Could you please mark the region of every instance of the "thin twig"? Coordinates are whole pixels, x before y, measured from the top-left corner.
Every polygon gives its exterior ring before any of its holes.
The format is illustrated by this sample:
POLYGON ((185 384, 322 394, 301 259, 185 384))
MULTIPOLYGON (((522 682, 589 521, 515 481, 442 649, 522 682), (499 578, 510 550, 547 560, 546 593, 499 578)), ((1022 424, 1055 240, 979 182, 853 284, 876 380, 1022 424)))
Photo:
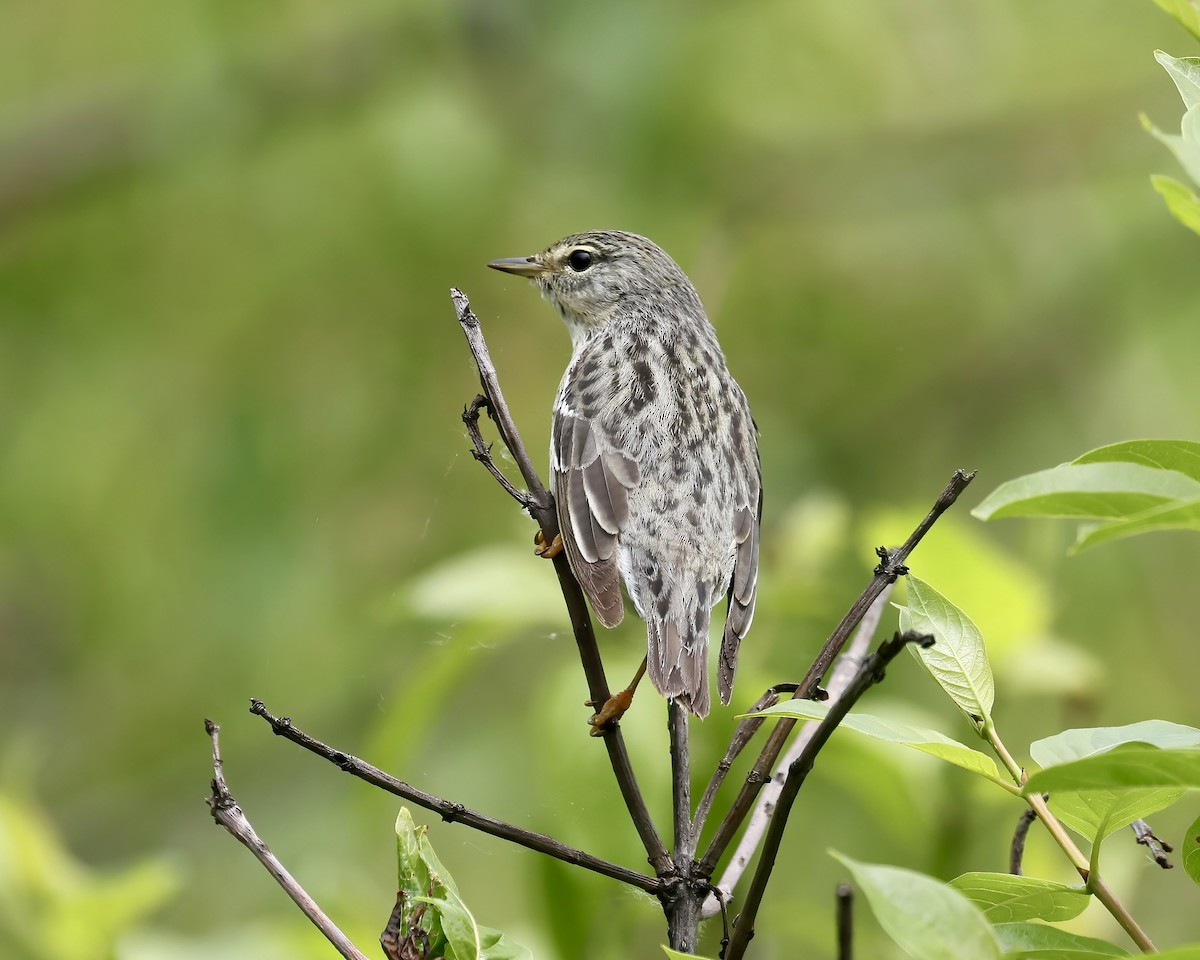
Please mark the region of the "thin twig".
POLYGON ((1174 865, 1170 861, 1167 854, 1173 851, 1173 847, 1156 836, 1147 822, 1143 818, 1133 822, 1131 826, 1136 838, 1136 842, 1147 847, 1156 863, 1163 869, 1172 869, 1174 865))
MULTIPOLYGON (((880 564, 876 566, 873 578, 826 641, 796 692, 795 697, 815 696, 820 680, 854 628, 884 589, 907 571, 904 561, 936 521, 957 499, 976 474, 958 468, 926 516, 903 544, 893 552, 879 547, 880 564)), ((700 875, 710 876, 717 863, 751 809, 758 793, 768 777, 796 721, 785 719, 779 721, 773 729, 739 793, 700 861, 700 875)))
POLYGON ((657 894, 661 885, 658 880, 566 845, 550 837, 486 816, 465 806, 422 791, 357 758, 313 738, 292 724, 291 719, 274 716, 259 699, 251 701, 250 712, 268 721, 274 733, 333 763, 343 771, 408 801, 438 814, 444 821, 458 823, 637 887, 647 892, 657 894))
MULTIPOLYGON (((1032 809, 1027 809, 1021 814, 1014 832, 1010 848, 1009 873, 1015 876, 1021 876, 1024 852, 1029 831, 1033 823, 1037 818, 1036 812, 1032 809)), ((1043 794, 1043 800, 1048 799, 1048 794, 1043 794)))
POLYGON ((691 813, 689 712, 679 700, 672 698, 668 700, 668 727, 670 748, 674 842, 674 862, 677 882, 672 884, 663 899, 668 925, 668 940, 672 949, 687 953, 695 952, 700 918, 700 904, 703 898, 693 883, 695 843, 691 813))
POLYGON ((251 851, 264 867, 311 921, 346 960, 368 960, 367 955, 359 951, 292 876, 257 834, 230 791, 224 775, 219 742, 220 726, 206 718, 205 729, 211 738, 214 775, 211 784, 212 793, 207 801, 215 822, 251 851))
POLYGON ((483 465, 509 495, 528 512, 532 510, 535 502, 530 494, 518 488, 499 470, 491 453, 491 445, 487 443, 482 434, 479 424, 479 413, 480 409, 490 410, 488 399, 482 395, 478 395, 464 410, 462 418, 473 444, 472 457, 483 465))
POLYGON ((852 960, 853 922, 853 910, 854 892, 852 887, 847 883, 840 883, 836 890, 837 940, 838 947, 837 954, 837 960, 852 960))
POLYGON ((800 755, 790 766, 763 842, 761 854, 747 892, 744 905, 735 922, 729 947, 726 953, 727 960, 741 960, 754 933, 754 923, 777 857, 791 811, 800 789, 814 765, 817 756, 837 726, 868 688, 882 680, 887 666, 910 641, 926 646, 934 642, 931 636, 906 632, 885 641, 874 654, 868 655, 841 697, 831 707, 800 755))
MULTIPOLYGON (((694 833, 698 840, 702 831, 718 790, 723 783, 733 763, 767 719, 760 716, 746 716, 739 721, 726 751, 713 773, 697 808, 694 825, 694 833)), ((747 712, 751 714, 759 713, 778 702, 781 693, 794 693, 799 685, 793 682, 776 684, 766 690, 747 712)))
MULTIPOLYGON (((1095 896, 1144 953, 1157 952, 1153 942, 1133 916, 1091 864, 1050 809, 1046 800, 1040 793, 1025 796, 1026 802, 1035 812, 1048 832, 1070 860, 1084 882, 1086 889, 1095 896)), ((993 724, 985 724, 982 732, 1018 787, 1024 785, 1029 776, 1006 748, 993 724)), ((1093 846, 1094 855, 1099 849, 1099 844, 1093 846)))
POLYGON ((488 402, 489 413, 496 425, 502 440, 514 459, 539 512, 553 512, 550 495, 542 482, 522 441, 499 385, 498 375, 487 348, 478 317, 474 313, 465 294, 457 288, 451 288, 451 296, 459 323, 466 336, 478 370, 483 393, 488 402))
MULTIPOLYGON (((452 288, 451 295, 457 317, 475 361, 490 415, 524 479, 530 500, 527 508, 540 527, 546 544, 552 544, 560 529, 552 498, 540 479, 519 434, 503 395, 478 318, 471 309, 468 297, 456 288, 452 288)), ((624 801, 652 866, 659 877, 673 873, 673 863, 654 825, 635 777, 618 723, 608 723, 602 738, 624 801)), ((568 613, 588 686, 590 703, 605 704, 611 696, 585 597, 571 570, 564 551, 553 558, 553 564, 568 613)))
POLYGON ((689 718, 687 708, 676 699, 672 698, 668 700, 668 730, 669 734, 672 782, 673 820, 675 847, 674 858, 677 870, 686 875, 685 868, 694 855, 694 842, 691 817, 690 758, 689 718))
MULTIPOLYGON (((817 721, 807 721, 780 756, 774 774, 757 797, 753 811, 746 821, 745 829, 716 886, 728 898, 732 898, 733 891, 751 862, 768 826, 789 767, 799 755, 816 731, 817 721)), ((839 699, 856 675, 868 653, 893 587, 888 584, 862 619, 850 643, 836 663, 828 687, 831 704, 839 699)), ((715 902, 711 897, 704 903, 704 917, 711 916, 715 910, 715 902)))

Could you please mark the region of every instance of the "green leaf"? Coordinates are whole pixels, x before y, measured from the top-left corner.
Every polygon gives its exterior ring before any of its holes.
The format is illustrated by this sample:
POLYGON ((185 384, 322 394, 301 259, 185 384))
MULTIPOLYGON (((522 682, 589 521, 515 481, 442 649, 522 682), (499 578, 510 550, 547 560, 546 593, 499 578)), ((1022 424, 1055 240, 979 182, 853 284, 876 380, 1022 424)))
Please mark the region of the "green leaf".
POLYGON ((1148 744, 1132 743, 1122 745, 1104 753, 1044 769, 1032 775, 1023 788, 1025 795, 1062 790, 1119 790, 1156 787, 1200 788, 1200 749, 1164 749, 1148 744))
MULTIPOLYGON (((853 730, 880 741, 900 744, 921 751, 1006 786, 1012 782, 1003 777, 992 758, 934 730, 912 726, 898 721, 861 713, 849 713, 838 726, 853 730)), ((822 720, 830 709, 826 703, 806 700, 792 700, 777 704, 765 710, 748 716, 781 716, 805 720, 822 720)))
POLYGON ((1151 744, 1163 748, 1177 748, 1200 747, 1200 729, 1163 720, 1149 720, 1121 726, 1069 729, 1058 734, 1033 742, 1029 747, 1030 756, 1039 766, 1047 767, 1080 759, 1102 753, 1122 744, 1133 743, 1151 744))
POLYGON ((1163 175, 1151 175, 1152 187, 1163 197, 1170 213, 1183 224, 1200 235, 1200 198, 1187 187, 1173 178, 1163 175))
POLYGON ((1065 960, 1093 960, 1093 958, 1130 956, 1128 952, 1119 946, 1100 940, 1070 933, 1059 928, 1037 923, 1022 923, 999 923, 993 928, 1007 960, 1018 958, 1061 958, 1065 960))
POLYGON ((429 935, 429 956, 445 956, 447 960, 529 960, 530 951, 508 939, 499 931, 479 926, 459 894, 452 878, 435 853, 427 837, 428 827, 416 825, 408 808, 401 807, 396 820, 399 887, 406 902, 414 905, 402 923, 401 936, 408 936, 415 925, 429 935), (415 904, 425 904, 423 912, 415 904))
POLYGON ((908 606, 900 608, 901 629, 931 634, 937 639, 933 646, 926 648, 910 645, 911 649, 959 708, 976 724, 983 724, 989 720, 994 700, 994 682, 982 635, 972 620, 960 609, 923 581, 911 575, 907 579, 908 606))
MULTIPOLYGON (((1132 822, 1171 805, 1183 795, 1184 790, 1178 786, 1160 786, 1144 789, 1116 789, 1056 790, 1051 796, 1051 807, 1063 822, 1091 841, 1100 840, 1132 822)), ((1133 744, 1186 749, 1200 747, 1200 729, 1161 720, 1149 720, 1123 726, 1074 729, 1031 743, 1030 756, 1040 766, 1049 769, 1106 753, 1121 745, 1133 744)))
POLYGON ((1182 135, 1169 134, 1162 131, 1143 115, 1141 119, 1143 127, 1153 136, 1168 147, 1193 181, 1200 183, 1200 138, 1196 132, 1200 124, 1200 106, 1190 108, 1184 115, 1181 125, 1182 135))
POLYGON ((1167 12, 1198 39, 1200 39, 1200 5, 1194 0, 1154 0, 1159 7, 1167 12))
POLYGON ((961 892, 981 909, 992 924, 1037 919, 1054 922, 1069 920, 1081 914, 1090 903, 1090 896, 1080 888, 1037 878, 1000 873, 970 872, 950 880, 950 885, 961 892))
POLYGON ((991 926, 981 912, 959 892, 929 876, 896 867, 861 863, 834 851, 830 851, 851 873, 858 888, 866 897, 877 920, 890 937, 916 960, 999 960, 1000 948, 991 926))
POLYGON ((1014 516, 1071 518, 1122 519, 1163 504, 1200 497, 1200 482, 1179 472, 1125 462, 1096 463, 1086 462, 1064 465, 1007 481, 990 494, 972 511, 972 515, 984 520, 1014 516))
POLYGON ((1187 828, 1184 839, 1180 847, 1180 854, 1184 869, 1195 883, 1200 884, 1200 817, 1187 828))
POLYGON ((1070 552, 1075 553, 1089 547, 1138 534, 1157 530, 1174 529, 1200 530, 1200 499, 1174 503, 1167 503, 1122 520, 1100 525, 1081 526, 1070 552))
POLYGON ((1186 791, 1179 788, 1156 788, 1158 789, 1113 791, 1105 790, 1057 791, 1051 795, 1050 806, 1055 815, 1068 826, 1092 842, 1101 841, 1116 831, 1171 805, 1178 801, 1186 791))
POLYGON ((1154 954, 1159 960, 1200 960, 1200 944, 1192 944, 1177 947, 1154 954))
POLYGON ((473 916, 460 898, 446 888, 444 897, 426 897, 417 899, 436 908, 436 913, 446 940, 445 951, 446 960, 478 960, 481 956, 479 930, 473 916))
POLYGON ((1115 443, 1091 450, 1072 461, 1075 465, 1116 462, 1132 463, 1161 470, 1173 470, 1200 482, 1200 442, 1177 440, 1133 440, 1115 443))
POLYGON ((676 951, 664 945, 662 948, 669 959, 670 960, 706 960, 696 955, 687 954, 676 951))
POLYGON ((1156 50, 1154 56, 1158 63, 1166 69, 1178 89, 1187 110, 1200 103, 1200 58, 1189 58, 1177 59, 1160 50, 1156 50))

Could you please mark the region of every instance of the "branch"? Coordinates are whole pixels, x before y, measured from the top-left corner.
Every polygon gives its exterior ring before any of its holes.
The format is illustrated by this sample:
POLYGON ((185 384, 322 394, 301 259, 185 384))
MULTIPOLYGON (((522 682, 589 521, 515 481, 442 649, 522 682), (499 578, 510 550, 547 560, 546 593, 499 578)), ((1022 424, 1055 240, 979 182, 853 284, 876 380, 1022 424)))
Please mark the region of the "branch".
MULTIPOLYGON (((696 812, 694 833, 698 838, 702 831, 718 790, 723 783, 733 763, 767 719, 761 716, 746 716, 739 721, 726 752, 714 771, 696 812)), ((799 685, 795 683, 780 683, 768 688, 748 710, 748 714, 757 714, 778 702, 781 693, 794 693, 799 685)))
POLYGON ((461 823, 480 831, 637 887, 649 893, 658 894, 661 888, 660 881, 566 845, 548 836, 521 828, 477 812, 459 803, 452 802, 420 790, 355 757, 338 750, 308 735, 293 725, 289 719, 273 716, 259 699, 251 701, 250 712, 268 721, 274 733, 333 763, 345 772, 439 815, 444 821, 461 823))
POLYGON ((207 799, 214 821, 250 850, 276 881, 346 960, 368 960, 367 956, 358 950, 291 875, 259 837, 229 790, 224 775, 219 743, 219 726, 206 718, 205 729, 211 738, 214 776, 211 782, 212 795, 207 799))
MULTIPOLYGON (((907 571, 904 561, 941 515, 952 505, 974 477, 974 473, 958 469, 930 510, 901 547, 891 552, 883 548, 876 550, 882 562, 876 566, 873 578, 825 643, 795 694, 795 698, 815 696, 819 682, 852 631, 884 589, 907 571)), ((725 819, 718 829, 700 862, 701 875, 710 875, 754 803, 755 798, 768 777, 796 721, 784 718, 776 724, 725 819)))
POLYGON ((1173 865, 1167 856, 1174 848, 1156 836, 1145 819, 1138 819, 1131 824, 1137 843, 1146 846, 1156 863, 1163 869, 1172 869, 1173 865))
POLYGON ((760 858, 748 889, 744 906, 735 922, 726 960, 741 960, 754 933, 754 923, 779 850, 790 813, 802 785, 813 768, 817 756, 835 729, 852 707, 871 686, 883 680, 887 666, 910 641, 926 646, 933 644, 933 637, 908 632, 904 634, 896 633, 893 638, 881 644, 877 652, 866 658, 843 694, 820 722, 799 756, 790 766, 764 839, 760 858))
MULTIPOLYGON (((505 402, 478 318, 471 309, 468 297, 456 288, 452 288, 451 295, 457 317, 475 361, 487 407, 504 443, 518 466, 529 492, 528 510, 541 529, 545 543, 551 544, 560 530, 552 498, 538 476, 505 402)), ((631 818, 641 839, 649 861, 659 877, 671 874, 674 868, 671 858, 657 832, 642 796, 618 725, 610 722, 603 731, 603 738, 613 771, 631 818)), ((565 602, 589 690, 590 703, 605 704, 611 697, 586 600, 563 552, 553 558, 554 567, 565 602)))
MULTIPOLYGON (((1033 822, 1037 819, 1037 812, 1031 808, 1022 813, 1015 829, 1010 848, 1010 856, 1009 871, 1012 876, 1022 876, 1022 862, 1028 834, 1033 822)), ((1042 794, 1042 800, 1049 800, 1049 794, 1042 794)))
MULTIPOLYGON (((768 826, 789 767, 797 758, 817 729, 817 721, 807 721, 778 761, 774 774, 758 796, 741 838, 716 887, 728 899, 751 861, 762 840, 768 826)), ((849 646, 837 662, 829 684, 830 702, 836 702, 845 692, 864 662, 891 592, 890 584, 883 590, 859 625, 849 646)), ((704 904, 704 916, 711 916, 715 910, 715 903, 710 898, 704 904)))
POLYGON ((853 904, 854 892, 852 887, 846 883, 840 883, 836 890, 837 941, 838 945, 837 960, 852 960, 853 920, 853 904))
MULTIPOLYGON (((1067 856, 1084 882, 1086 890, 1095 896, 1140 949, 1145 953, 1157 952, 1153 943, 1126 907, 1115 894, 1075 843, 1063 825, 1050 810, 1044 794, 1025 795, 1026 802, 1034 811, 1050 835, 1067 856)), ((984 726, 983 734, 1018 786, 1026 783, 1027 775, 1005 746, 993 724, 984 726)), ((1098 856, 1099 844, 1093 844, 1093 856, 1098 856)))
POLYGON ((533 497, 528 493, 517 488, 498 468, 491 453, 491 446, 483 437, 479 424, 479 410, 486 409, 491 413, 490 403, 484 395, 478 395, 465 409, 462 418, 473 444, 472 457, 478 462, 482 463, 507 493, 524 509, 532 514, 535 504, 533 497))
POLYGON ((695 866, 694 856, 696 840, 691 815, 689 716, 687 708, 677 699, 671 698, 667 702, 671 769, 675 876, 672 883, 664 888, 662 899, 667 921, 669 946, 673 949, 690 954, 696 950, 703 894, 692 882, 695 866))

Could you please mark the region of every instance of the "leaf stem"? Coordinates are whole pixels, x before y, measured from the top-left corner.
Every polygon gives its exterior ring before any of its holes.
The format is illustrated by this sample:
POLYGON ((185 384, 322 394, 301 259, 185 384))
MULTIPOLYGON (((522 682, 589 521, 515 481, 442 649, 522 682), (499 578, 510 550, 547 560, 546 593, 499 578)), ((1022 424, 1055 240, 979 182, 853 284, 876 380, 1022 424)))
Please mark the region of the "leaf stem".
MULTIPOLYGON (((1084 881, 1086 889, 1099 900, 1144 954, 1157 952, 1153 943, 1124 905, 1104 881, 1069 835, 1064 826, 1053 814, 1040 793, 1024 797, 1054 840, 1068 857, 1084 881)), ((1017 784, 1022 787, 1029 776, 1016 761, 1006 747, 991 722, 986 722, 982 733, 1017 784)))

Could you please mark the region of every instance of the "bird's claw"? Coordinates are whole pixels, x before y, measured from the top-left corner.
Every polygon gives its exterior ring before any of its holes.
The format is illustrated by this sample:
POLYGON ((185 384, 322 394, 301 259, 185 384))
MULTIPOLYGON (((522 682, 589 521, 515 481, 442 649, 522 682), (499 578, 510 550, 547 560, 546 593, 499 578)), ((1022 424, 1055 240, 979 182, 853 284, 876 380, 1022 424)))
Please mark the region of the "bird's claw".
POLYGON ((560 534, 556 534, 552 542, 547 544, 543 532, 539 529, 535 535, 534 539, 535 547, 535 554, 540 557, 548 559, 552 559, 561 553, 563 549, 563 542, 560 534))
MULTIPOLYGON (((633 688, 627 688, 611 696, 587 722, 592 728, 590 735, 595 737, 602 736, 611 729, 610 725, 618 721, 630 707, 632 703, 634 692, 633 688)), ((587 701, 585 705, 595 707, 595 701, 587 701)))

